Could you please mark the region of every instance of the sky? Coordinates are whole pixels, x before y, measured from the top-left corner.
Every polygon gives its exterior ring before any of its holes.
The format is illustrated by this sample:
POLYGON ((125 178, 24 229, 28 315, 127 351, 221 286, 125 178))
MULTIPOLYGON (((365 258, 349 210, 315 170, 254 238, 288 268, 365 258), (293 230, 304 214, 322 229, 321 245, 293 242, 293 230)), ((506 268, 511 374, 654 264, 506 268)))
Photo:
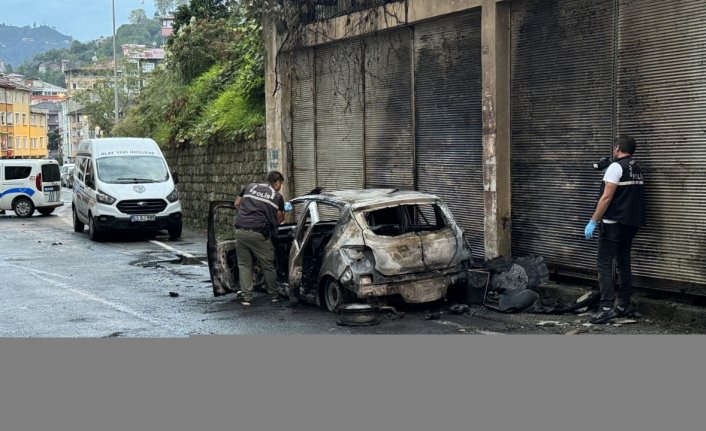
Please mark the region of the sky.
MULTIPOLYGON (((82 42, 86 42, 104 36, 112 36, 112 0, 0 0, 0 23, 22 27, 28 25, 46 25, 54 28, 61 33, 70 36, 82 42)), ((115 0, 115 8, 116 30, 120 25, 129 23, 129 15, 132 10, 139 9, 144 9, 147 16, 151 18, 154 14, 155 9, 153 0, 115 0)))

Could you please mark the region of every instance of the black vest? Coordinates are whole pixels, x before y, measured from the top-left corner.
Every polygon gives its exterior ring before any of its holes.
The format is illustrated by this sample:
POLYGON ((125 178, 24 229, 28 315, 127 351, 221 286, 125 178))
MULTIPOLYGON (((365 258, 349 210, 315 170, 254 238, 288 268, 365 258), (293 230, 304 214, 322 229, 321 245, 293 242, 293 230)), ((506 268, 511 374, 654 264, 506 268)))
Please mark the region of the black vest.
MULTIPOLYGON (((613 220, 626 225, 635 226, 641 226, 645 224, 645 196, 643 180, 643 174, 639 165, 630 155, 619 159, 616 162, 622 167, 622 175, 615 193, 611 202, 603 217, 604 219, 613 220)), ((601 194, 605 187, 605 182, 601 187, 601 194)))

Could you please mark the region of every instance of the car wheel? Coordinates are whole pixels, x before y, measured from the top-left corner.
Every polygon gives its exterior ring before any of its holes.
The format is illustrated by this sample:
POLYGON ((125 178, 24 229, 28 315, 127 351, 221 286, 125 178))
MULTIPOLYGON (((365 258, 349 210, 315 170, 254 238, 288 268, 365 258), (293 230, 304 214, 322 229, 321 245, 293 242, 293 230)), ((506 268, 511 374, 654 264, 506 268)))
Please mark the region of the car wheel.
POLYGON ((176 225, 172 227, 168 228, 169 240, 175 240, 180 238, 182 234, 182 224, 181 222, 176 225))
POLYGON ((33 215, 35 208, 33 202, 29 198, 23 197, 18 197, 13 203, 13 210, 18 217, 23 218, 30 217, 33 215))
POLYGON ((42 208, 37 211, 43 216, 48 216, 54 212, 54 208, 42 208))
POLYGON ((101 235, 95 223, 93 216, 90 213, 88 218, 89 222, 89 237, 92 241, 99 242, 101 239, 101 235))
POLYGON ((335 312, 344 305, 353 302, 353 297, 352 292, 342 286, 335 280, 329 278, 325 285, 323 294, 324 298, 324 303, 328 311, 335 312))
POLYGON ((75 207, 72 207, 73 220, 73 224, 74 232, 81 233, 84 231, 84 223, 78 218, 75 207))

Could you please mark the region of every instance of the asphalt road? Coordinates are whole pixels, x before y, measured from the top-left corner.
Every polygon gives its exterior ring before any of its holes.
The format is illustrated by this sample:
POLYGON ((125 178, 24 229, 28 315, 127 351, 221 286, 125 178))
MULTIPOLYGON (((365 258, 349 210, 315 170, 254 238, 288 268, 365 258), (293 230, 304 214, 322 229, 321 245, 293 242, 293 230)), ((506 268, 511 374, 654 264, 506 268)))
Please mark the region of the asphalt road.
POLYGON ((473 305, 467 314, 454 315, 449 312, 449 302, 413 307, 399 306, 400 315, 386 314, 376 326, 354 328, 337 325, 338 316, 312 306, 289 307, 287 301, 272 305, 263 298, 247 310, 239 305, 232 295, 217 298, 213 296, 206 259, 206 232, 186 229, 181 240, 169 241, 165 233, 153 239, 137 235, 117 235, 99 243, 90 241, 87 233, 73 233, 71 218, 70 189, 63 192, 65 205, 46 218, 36 214, 28 219, 19 219, 10 211, 0 217, 0 283, 3 299, 0 305, 0 337, 151 337, 158 338, 213 334, 467 334, 554 333, 685 333, 685 328, 664 327, 643 317, 636 324, 585 326, 589 316, 546 316, 526 314, 507 315, 473 305))

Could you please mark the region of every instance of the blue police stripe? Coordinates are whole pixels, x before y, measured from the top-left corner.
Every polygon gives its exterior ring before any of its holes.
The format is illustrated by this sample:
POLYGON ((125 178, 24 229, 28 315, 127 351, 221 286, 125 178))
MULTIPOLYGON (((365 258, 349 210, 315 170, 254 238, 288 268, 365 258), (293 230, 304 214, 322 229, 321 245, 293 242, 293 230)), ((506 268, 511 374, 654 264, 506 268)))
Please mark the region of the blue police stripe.
POLYGON ((30 188, 12 188, 14 189, 9 189, 3 192, 0 192, 0 198, 1 198, 5 195, 16 193, 25 194, 29 195, 30 197, 34 195, 36 191, 30 188))

